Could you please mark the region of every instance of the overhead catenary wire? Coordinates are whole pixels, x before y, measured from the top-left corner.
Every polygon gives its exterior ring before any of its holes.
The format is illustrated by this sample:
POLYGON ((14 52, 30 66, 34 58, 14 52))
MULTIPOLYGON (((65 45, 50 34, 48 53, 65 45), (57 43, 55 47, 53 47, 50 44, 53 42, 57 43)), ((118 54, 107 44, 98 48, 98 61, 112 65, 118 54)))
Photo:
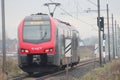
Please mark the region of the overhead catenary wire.
POLYGON ((88 0, 89 2, 97 7, 97 6, 98 5, 93 2, 89 0, 88 0))
POLYGON ((77 14, 76 15, 78 20, 78 13, 79 9, 78 4, 79 6, 79 1, 77 0, 78 1, 74 0, 74 5, 77 5, 75 6, 76 10, 77 14))
MULTIPOLYGON (((93 27, 95 26, 91 24, 86 22, 87 21, 84 21, 78 18, 76 18, 71 14, 61 7, 59 5, 59 8, 69 16, 85 24, 90 25, 90 27, 94 28, 96 31, 97 29, 93 27)), ((54 3, 54 1, 50 0, 50 1, 54 3)))

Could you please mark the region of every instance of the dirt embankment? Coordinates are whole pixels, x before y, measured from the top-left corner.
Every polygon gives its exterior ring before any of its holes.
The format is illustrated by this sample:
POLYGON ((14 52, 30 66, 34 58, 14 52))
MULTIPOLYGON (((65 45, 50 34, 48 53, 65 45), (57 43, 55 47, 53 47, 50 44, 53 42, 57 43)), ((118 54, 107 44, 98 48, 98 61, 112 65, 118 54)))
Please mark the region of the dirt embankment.
POLYGON ((3 65, 2 64, 2 59, 0 57, 0 80, 4 80, 3 79, 4 76, 4 79, 8 79, 6 78, 16 76, 23 73, 23 71, 19 69, 18 64, 17 58, 15 58, 7 57, 6 66, 5 70, 6 68, 6 72, 3 74, 5 75, 3 75, 2 70, 3 65))
POLYGON ((83 78, 79 80, 120 80, 120 59, 115 59, 117 60, 114 60, 104 65, 104 67, 101 67, 94 70, 90 72, 86 75, 83 77, 81 77, 83 78))

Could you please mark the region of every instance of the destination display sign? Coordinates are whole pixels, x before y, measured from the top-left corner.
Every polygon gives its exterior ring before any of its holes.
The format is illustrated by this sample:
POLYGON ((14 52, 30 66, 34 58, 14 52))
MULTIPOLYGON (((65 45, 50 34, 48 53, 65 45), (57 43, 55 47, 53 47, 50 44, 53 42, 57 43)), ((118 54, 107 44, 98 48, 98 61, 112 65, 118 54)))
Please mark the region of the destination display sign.
POLYGON ((48 21, 26 21, 25 20, 24 25, 49 25, 51 23, 48 21))

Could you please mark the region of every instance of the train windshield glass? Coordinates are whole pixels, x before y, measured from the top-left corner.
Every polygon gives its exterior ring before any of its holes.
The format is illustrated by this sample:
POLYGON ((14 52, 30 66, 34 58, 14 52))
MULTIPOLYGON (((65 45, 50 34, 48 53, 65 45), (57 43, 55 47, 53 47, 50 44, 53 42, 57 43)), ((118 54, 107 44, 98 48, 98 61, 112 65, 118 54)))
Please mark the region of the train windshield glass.
POLYGON ((50 21, 26 21, 24 22, 23 35, 23 40, 26 42, 34 43, 38 43, 45 42, 50 40, 50 34, 51 30, 50 25, 50 21))

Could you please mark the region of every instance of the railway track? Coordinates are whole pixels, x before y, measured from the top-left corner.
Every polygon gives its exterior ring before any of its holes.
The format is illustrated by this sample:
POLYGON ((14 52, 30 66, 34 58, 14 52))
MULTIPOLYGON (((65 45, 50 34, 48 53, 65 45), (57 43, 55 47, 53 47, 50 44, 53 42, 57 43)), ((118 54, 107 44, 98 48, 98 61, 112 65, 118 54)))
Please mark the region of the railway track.
POLYGON ((29 75, 25 73, 23 74, 21 74, 18 76, 7 79, 9 80, 21 80, 25 78, 29 77, 29 75))
MULTIPOLYGON (((47 73, 49 72, 43 73, 37 73, 31 76, 30 76, 27 74, 23 74, 19 76, 13 78, 7 79, 10 80, 50 80, 48 78, 57 76, 63 74, 65 75, 66 71, 66 70, 67 69, 63 70, 47 73)), ((69 68, 69 72, 83 66, 93 63, 93 65, 94 67, 97 61, 98 63, 98 59, 90 59, 92 60, 88 60, 80 62, 79 64, 71 68, 70 66, 69 68)), ((57 80, 56 78, 55 80, 57 80)), ((54 79, 53 78, 53 80, 54 80, 54 79)))
MULTIPOLYGON (((40 77, 34 80, 50 80, 47 78, 59 75, 63 73, 66 73, 66 70, 61 70, 63 71, 55 72, 55 73, 44 76, 40 77)), ((71 71, 77 68, 88 64, 93 63, 98 61, 98 59, 95 60, 91 59, 93 60, 89 60, 81 62, 79 62, 81 63, 77 65, 72 68, 69 67, 69 71, 71 71)), ((53 80, 54 80, 54 79, 53 78, 53 80)), ((60 80, 61 80, 61 79, 60 78, 60 80)))

